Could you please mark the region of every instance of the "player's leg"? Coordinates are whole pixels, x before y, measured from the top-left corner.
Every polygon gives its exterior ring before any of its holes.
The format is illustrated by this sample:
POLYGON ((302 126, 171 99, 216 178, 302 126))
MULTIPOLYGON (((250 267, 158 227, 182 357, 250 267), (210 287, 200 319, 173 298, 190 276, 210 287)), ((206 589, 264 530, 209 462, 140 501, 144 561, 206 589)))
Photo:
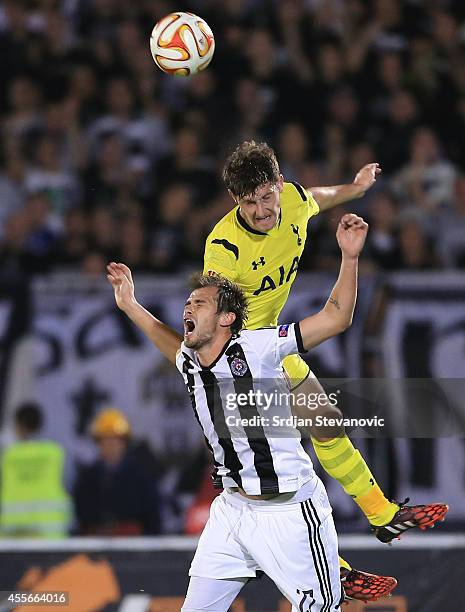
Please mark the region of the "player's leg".
POLYGON ((193 576, 191 576, 188 589, 184 603, 180 612, 226 612, 230 607, 236 597, 250 578, 232 579, 216 579, 193 576))
MULTIPOLYGON (((308 366, 304 360, 297 355, 293 355, 285 358, 283 362, 283 366, 291 384, 296 393, 315 394, 309 397, 315 398, 320 397, 321 392, 324 396, 324 391, 317 381, 315 386, 315 379, 308 366)), ((312 411, 311 417, 314 418, 319 414, 325 416, 336 418, 341 416, 339 409, 330 405, 329 403, 320 402, 316 411, 312 411)), ((347 578, 347 573, 354 570, 347 561, 339 556, 339 561, 341 576, 344 580, 347 578)), ((331 467, 326 464, 325 457, 321 458, 317 451, 317 456, 324 469, 332 476, 336 478, 332 471, 332 466, 334 466, 334 460, 332 457, 331 467)), ((314 446, 316 441, 313 435, 322 435, 315 429, 301 433, 311 439, 314 446)), ((309 416, 306 412, 300 412, 296 415, 305 418, 309 416)), ((337 437, 337 431, 332 432, 326 432, 327 435, 332 433, 337 437)), ((337 442, 341 438, 331 438, 337 442)), ((300 403, 296 402, 296 409, 298 410, 297 405, 300 403)), ((354 453, 356 452, 352 445, 354 453)), ((350 439, 346 438, 349 443, 350 439)))
POLYGON ((207 610, 211 612, 226 612, 244 584, 251 578, 256 576, 257 564, 242 545, 237 541, 236 531, 241 521, 241 514, 240 509, 226 504, 224 500, 227 493, 223 493, 212 502, 209 519, 199 539, 198 545, 189 571, 190 581, 188 590, 182 610, 191 612, 195 610, 207 610))
MULTIPOLYGON (((326 472, 341 484, 345 492, 353 498, 373 525, 382 525, 388 523, 399 509, 398 505, 388 501, 360 453, 345 434, 343 427, 325 428, 314 426, 308 430, 316 455, 319 461, 326 472)), ((287 375, 291 381, 292 387, 295 393, 304 394, 316 400, 314 404, 315 408, 310 411, 305 407, 297 406, 293 410, 300 411, 307 410, 307 415, 312 417, 323 416, 330 418, 341 418, 342 414, 337 406, 330 403, 322 387, 305 362, 298 355, 285 358, 283 365, 287 375)))
POLYGON ((329 612, 340 610, 339 606, 342 596, 338 561, 337 538, 330 507, 323 484, 317 478, 317 483, 309 499, 302 502, 279 504, 248 504, 247 511, 243 513, 244 519, 237 537, 244 544, 262 570, 271 578, 296 611, 329 612))
MULTIPOLYGON (((387 542, 410 528, 432 526, 438 521, 443 520, 448 508, 446 504, 433 504, 418 506, 409 506, 399 505, 388 500, 379 486, 364 459, 345 433, 344 428, 330 428, 312 427, 308 433, 319 461, 326 472, 340 483, 346 493, 351 496, 365 514, 377 536, 382 541, 387 542)), ((313 398, 320 398, 310 416, 314 417, 319 415, 331 418, 340 418, 342 414, 337 406, 331 405, 322 387, 302 358, 293 354, 283 360, 283 365, 295 393, 303 393, 313 398)), ((294 408, 298 416, 309 416, 303 413, 306 409, 297 402, 294 408)))

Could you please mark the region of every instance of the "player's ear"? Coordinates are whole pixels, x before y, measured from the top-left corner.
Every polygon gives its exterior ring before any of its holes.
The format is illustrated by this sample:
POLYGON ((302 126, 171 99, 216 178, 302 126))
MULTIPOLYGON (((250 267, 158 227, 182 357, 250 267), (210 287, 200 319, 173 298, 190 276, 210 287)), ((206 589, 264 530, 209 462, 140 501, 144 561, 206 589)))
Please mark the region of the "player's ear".
POLYGON ((233 324, 236 319, 236 317, 235 313, 229 312, 227 313, 221 313, 219 320, 219 323, 221 327, 229 327, 233 324))
POLYGON ((239 203, 238 199, 229 188, 228 191, 228 192, 230 196, 233 200, 236 205, 240 204, 239 203))
POLYGON ((284 182, 284 178, 282 174, 280 174, 279 177, 278 184, 277 182, 278 190, 281 193, 283 190, 284 182))

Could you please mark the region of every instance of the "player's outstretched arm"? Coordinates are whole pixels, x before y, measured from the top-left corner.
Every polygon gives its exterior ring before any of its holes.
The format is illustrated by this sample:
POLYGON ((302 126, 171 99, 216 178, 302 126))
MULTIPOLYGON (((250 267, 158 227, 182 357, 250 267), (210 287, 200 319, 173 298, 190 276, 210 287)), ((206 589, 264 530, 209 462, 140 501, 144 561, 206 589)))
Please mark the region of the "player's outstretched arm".
POLYGON ((337 240, 342 252, 342 258, 339 276, 337 281, 324 308, 317 314, 306 318, 300 322, 300 328, 304 349, 309 349, 345 330, 351 324, 357 296, 358 257, 364 245, 369 225, 360 217, 354 214, 347 214, 342 217, 336 233, 337 240))
POLYGON ((353 182, 349 184, 324 187, 309 187, 308 190, 316 201, 321 211, 327 210, 345 202, 362 197, 373 185, 376 181, 376 177, 381 173, 381 169, 378 163, 371 163, 364 166, 357 174, 353 182))
POLYGON ((176 354, 180 347, 183 339, 180 334, 157 319, 137 302, 134 291, 134 284, 131 271, 125 264, 112 262, 107 267, 107 278, 113 287, 116 304, 139 328, 165 356, 172 363, 176 363, 176 354))

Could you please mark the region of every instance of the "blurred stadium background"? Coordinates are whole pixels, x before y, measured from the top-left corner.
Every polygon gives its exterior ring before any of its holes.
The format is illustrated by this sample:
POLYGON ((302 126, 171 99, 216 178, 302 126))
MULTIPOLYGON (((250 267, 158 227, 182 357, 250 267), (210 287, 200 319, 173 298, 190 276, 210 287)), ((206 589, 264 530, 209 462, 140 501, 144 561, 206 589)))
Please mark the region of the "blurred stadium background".
MULTIPOLYGON (((139 300, 168 322, 178 327, 188 272, 201 268, 204 240, 214 224, 232 205, 220 182, 221 166, 228 152, 242 139, 266 140, 276 148, 284 177, 307 186, 351 182, 360 166, 378 160, 384 172, 367 196, 344 209, 364 215, 371 227, 362 263, 360 297, 354 325, 342 338, 326 343, 309 357, 319 378, 390 379, 395 419, 406 421, 413 401, 416 418, 438 435, 355 441, 392 498, 447 502, 452 507, 440 535, 407 536, 391 549, 371 538, 361 513, 333 482, 326 481, 346 557, 358 568, 397 576, 399 597, 378 607, 351 606, 347 610, 435 612, 462 609, 465 550, 464 340, 465 317, 465 3, 461 0, 196 0, 190 2, 154 0, 4 0, 0 4, 0 384, 2 456, 18 442, 17 410, 37 441, 55 440, 64 456, 62 510, 53 509, 58 527, 53 534, 44 527, 51 514, 40 515, 42 538, 13 538, 4 515, 0 543, 1 589, 70 590, 70 610, 178 611, 195 542, 212 498, 203 440, 178 375, 116 310, 104 267, 109 260, 125 261, 137 274, 139 300), (216 53, 210 68, 192 79, 172 78, 155 69, 147 42, 154 22, 172 10, 191 10, 207 20, 216 37, 216 53), (433 392, 410 396, 395 379, 454 379, 446 402, 433 392), (89 433, 101 409, 117 409, 101 427, 121 429, 115 446, 89 433)), ((333 230, 343 211, 339 208, 311 220, 308 244, 285 315, 291 320, 320 306, 334 279, 339 257, 333 230)), ((287 610, 267 580, 249 585, 233 610, 287 610)), ((34 463, 26 474, 33 492, 40 468, 34 463)), ((2 487, 9 464, 2 459, 2 487)))

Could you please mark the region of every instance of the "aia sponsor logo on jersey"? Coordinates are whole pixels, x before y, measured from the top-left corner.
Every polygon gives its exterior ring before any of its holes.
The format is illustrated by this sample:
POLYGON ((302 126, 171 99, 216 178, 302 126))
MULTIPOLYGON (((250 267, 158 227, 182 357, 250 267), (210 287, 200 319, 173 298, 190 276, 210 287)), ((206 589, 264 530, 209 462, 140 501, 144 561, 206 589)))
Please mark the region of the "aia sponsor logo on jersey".
POLYGON ((270 290, 275 290, 278 286, 281 287, 285 283, 287 283, 291 281, 293 275, 297 272, 299 264, 299 256, 294 257, 289 270, 287 274, 284 265, 280 265, 278 269, 279 273, 279 279, 277 279, 275 275, 274 279, 269 275, 264 276, 261 282, 261 286, 252 293, 255 295, 259 295, 263 292, 270 290))
POLYGON ((243 376, 247 373, 248 369, 248 367, 246 363, 243 359, 236 357, 231 361, 230 368, 234 376, 243 376))
POLYGON ((279 337, 286 337, 288 336, 289 328, 290 325, 289 324, 286 324, 279 326, 279 337))

